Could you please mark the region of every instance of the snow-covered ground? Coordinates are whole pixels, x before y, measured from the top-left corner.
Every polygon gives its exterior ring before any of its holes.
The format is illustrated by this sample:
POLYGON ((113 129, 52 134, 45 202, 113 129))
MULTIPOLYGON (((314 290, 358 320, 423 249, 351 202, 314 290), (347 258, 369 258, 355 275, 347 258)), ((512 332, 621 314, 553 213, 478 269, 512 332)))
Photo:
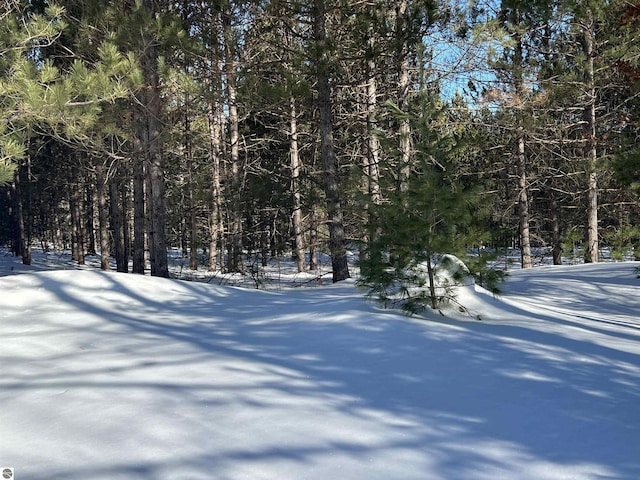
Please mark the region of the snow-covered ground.
POLYGON ((6 255, 0 259, 0 467, 14 467, 17 480, 211 479, 346 480, 354 479, 591 480, 640 478, 640 282, 635 271, 640 262, 538 268, 512 272, 499 299, 471 286, 460 290, 459 299, 472 314, 451 311, 422 318, 409 318, 367 302, 351 281, 311 288, 245 289, 228 286, 67 268, 69 264, 40 258, 28 269, 6 255))

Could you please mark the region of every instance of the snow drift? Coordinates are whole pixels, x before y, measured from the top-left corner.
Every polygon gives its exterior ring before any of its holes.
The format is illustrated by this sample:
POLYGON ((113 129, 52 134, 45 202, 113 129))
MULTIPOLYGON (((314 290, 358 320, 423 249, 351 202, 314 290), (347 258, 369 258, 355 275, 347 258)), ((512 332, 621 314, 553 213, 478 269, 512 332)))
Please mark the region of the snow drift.
POLYGON ((36 272, 0 277, 0 429, 0 464, 15 468, 16 478, 34 480, 163 479, 474 479, 640 479, 640 322, 638 318, 640 287, 632 263, 552 267, 512 273, 498 299, 472 286, 460 292, 460 299, 483 320, 461 313, 456 320, 435 314, 428 322, 377 309, 349 282, 323 287, 266 292, 88 270, 36 272))

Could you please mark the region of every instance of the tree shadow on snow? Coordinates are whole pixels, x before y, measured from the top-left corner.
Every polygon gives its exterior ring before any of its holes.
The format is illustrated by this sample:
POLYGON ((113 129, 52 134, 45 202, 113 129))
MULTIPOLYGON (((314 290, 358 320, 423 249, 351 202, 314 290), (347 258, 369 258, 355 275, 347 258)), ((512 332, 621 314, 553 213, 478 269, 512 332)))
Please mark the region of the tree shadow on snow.
MULTIPOLYGON (((40 286, 81 317, 86 314, 89 326, 52 323, 49 333, 54 342, 58 335, 72 335, 75 328, 85 330, 62 351, 41 360, 55 365, 32 376, 2 379, 1 391, 10 396, 78 391, 77 403, 86 398, 81 392, 92 391, 91 405, 78 405, 80 415, 91 423, 90 411, 117 405, 113 420, 118 423, 104 448, 104 460, 80 450, 77 458, 87 458, 68 467, 46 464, 47 459, 19 466, 31 480, 55 478, 95 480, 105 478, 242 478, 326 478, 481 479, 498 478, 543 479, 561 478, 602 479, 633 479, 640 474, 637 404, 640 399, 638 355, 523 326, 422 322, 380 311, 365 302, 354 288, 341 286, 270 293, 171 281, 166 282, 167 301, 159 301, 144 288, 160 285, 141 277, 139 287, 117 275, 93 272, 101 278, 98 290, 43 279, 40 286), (136 416, 148 401, 149 421, 167 423, 160 431, 136 416), (124 432, 130 436, 123 445, 139 444, 139 455, 117 444, 124 432), (137 405, 130 414, 122 408, 128 400, 137 405), (76 359, 64 368, 76 355, 88 361, 79 367, 76 359)), ((98 422, 99 434, 91 441, 91 424, 69 430, 61 452, 74 453, 73 434, 100 449, 106 424, 98 422)))

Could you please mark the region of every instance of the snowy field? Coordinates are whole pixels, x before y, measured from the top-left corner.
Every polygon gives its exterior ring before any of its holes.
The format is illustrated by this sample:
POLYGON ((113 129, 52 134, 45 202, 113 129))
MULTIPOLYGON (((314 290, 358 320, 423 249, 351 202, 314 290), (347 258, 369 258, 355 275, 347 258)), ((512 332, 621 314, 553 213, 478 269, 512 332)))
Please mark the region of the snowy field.
POLYGON ((530 271, 512 271, 498 299, 477 288, 465 287, 458 295, 472 315, 452 311, 416 319, 376 308, 348 281, 333 286, 297 279, 313 288, 244 289, 230 286, 101 272, 93 268, 72 269, 67 262, 38 257, 33 268, 22 267, 13 257, 0 254, 0 467, 14 467, 16 480, 174 480, 290 480, 436 480, 560 480, 640 479, 640 286, 634 262, 537 268, 530 271))

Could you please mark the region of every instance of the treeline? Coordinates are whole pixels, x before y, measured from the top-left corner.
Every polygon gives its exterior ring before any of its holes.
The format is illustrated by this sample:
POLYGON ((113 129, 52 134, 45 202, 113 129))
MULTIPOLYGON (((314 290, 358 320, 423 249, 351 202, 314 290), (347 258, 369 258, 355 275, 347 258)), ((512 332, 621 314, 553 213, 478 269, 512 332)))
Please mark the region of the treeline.
POLYGON ((348 278, 347 248, 359 248, 364 263, 381 271, 433 252, 450 253, 478 246, 520 248, 523 268, 532 266, 535 246, 550 247, 555 263, 578 251, 586 261, 598 261, 603 244, 618 254, 640 249, 638 186, 640 170, 640 5, 630 0, 475 1, 437 0, 113 0, 9 0, 0 16, 0 239, 29 264, 32 246, 71 249, 75 260, 82 264, 86 255, 101 253, 104 270, 114 257, 118 270, 168 276, 167 249, 172 245, 190 253, 190 268, 204 261, 212 271, 242 272, 248 254, 265 263, 272 256, 293 254, 300 270, 316 268, 318 251, 330 252, 334 282, 348 278))

